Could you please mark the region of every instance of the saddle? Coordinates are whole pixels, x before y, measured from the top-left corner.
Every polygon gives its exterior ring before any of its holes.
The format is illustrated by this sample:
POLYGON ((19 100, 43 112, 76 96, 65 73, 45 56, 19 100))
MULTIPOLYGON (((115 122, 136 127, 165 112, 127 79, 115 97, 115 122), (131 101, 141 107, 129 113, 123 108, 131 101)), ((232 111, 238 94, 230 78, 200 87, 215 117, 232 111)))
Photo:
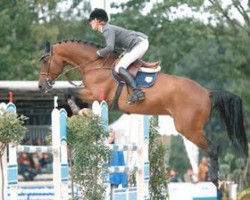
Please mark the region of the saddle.
MULTIPOLYGON (((136 76, 139 71, 146 73, 156 73, 160 71, 161 69, 160 65, 161 63, 160 61, 154 62, 148 62, 138 59, 137 60, 130 64, 128 68, 127 69, 133 77, 137 77, 136 76)), ((118 62, 119 62, 120 58, 118 58, 114 63, 113 67, 115 67, 118 62)))
MULTIPOLYGON (((139 87, 151 87, 154 83, 158 74, 158 73, 161 69, 159 60, 158 62, 146 62, 138 59, 130 65, 127 69, 130 73, 135 79, 136 85, 139 87)), ((117 105, 122 89, 122 88, 126 82, 125 81, 119 74, 115 72, 114 68, 117 63, 120 59, 117 59, 114 64, 111 71, 112 71, 112 75, 114 79, 118 84, 114 98, 111 104, 111 109, 115 109, 118 108, 118 103, 117 105)))

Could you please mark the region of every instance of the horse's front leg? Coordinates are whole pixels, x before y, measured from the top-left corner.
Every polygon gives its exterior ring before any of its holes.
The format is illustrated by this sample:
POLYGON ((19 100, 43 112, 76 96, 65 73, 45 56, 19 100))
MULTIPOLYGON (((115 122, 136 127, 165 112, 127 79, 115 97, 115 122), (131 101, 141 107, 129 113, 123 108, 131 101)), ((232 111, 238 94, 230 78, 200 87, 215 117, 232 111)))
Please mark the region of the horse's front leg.
POLYGON ((94 93, 90 90, 86 88, 71 88, 66 91, 66 95, 70 96, 69 97, 73 96, 76 97, 86 103, 92 104, 94 100, 99 100, 96 98, 98 98, 96 94, 92 94, 94 93))

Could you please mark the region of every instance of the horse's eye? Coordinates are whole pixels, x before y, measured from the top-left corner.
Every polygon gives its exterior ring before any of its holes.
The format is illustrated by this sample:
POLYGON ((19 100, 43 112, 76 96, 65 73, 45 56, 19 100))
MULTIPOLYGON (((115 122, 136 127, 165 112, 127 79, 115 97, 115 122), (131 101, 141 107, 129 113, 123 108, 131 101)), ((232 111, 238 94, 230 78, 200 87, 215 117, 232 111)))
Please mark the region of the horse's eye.
POLYGON ((44 65, 48 64, 48 60, 47 59, 43 59, 42 62, 44 65))

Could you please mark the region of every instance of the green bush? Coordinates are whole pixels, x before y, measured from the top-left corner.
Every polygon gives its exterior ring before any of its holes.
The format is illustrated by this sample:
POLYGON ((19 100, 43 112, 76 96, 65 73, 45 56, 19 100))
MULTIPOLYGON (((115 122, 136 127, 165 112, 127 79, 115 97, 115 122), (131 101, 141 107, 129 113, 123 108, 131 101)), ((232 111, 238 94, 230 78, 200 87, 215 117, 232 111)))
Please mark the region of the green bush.
POLYGON ((237 199, 240 200, 249 200, 250 198, 250 188, 248 188, 246 189, 237 195, 237 199))
POLYGON ((150 171, 151 176, 150 177, 150 195, 151 199, 158 200, 166 199, 166 194, 167 188, 166 169, 164 161, 164 157, 166 149, 164 148, 166 148, 162 143, 160 139, 160 135, 156 129, 157 125, 157 123, 156 119, 152 118, 151 121, 150 126, 150 130, 149 151, 150 171))
MULTIPOLYGON (((28 118, 24 116, 23 115, 19 116, 10 112, 7 110, 1 109, 0 112, 0 155, 1 161, 5 148, 10 144, 16 145, 20 143, 23 138, 25 133, 27 129, 24 126, 24 121, 28 118)), ((3 171, 3 162, 0 162, 2 184, 3 182, 4 184, 4 176, 6 176, 3 171)), ((4 187, 3 183, 2 186, 1 191, 3 191, 4 187)), ((0 199, 3 199, 3 193, 2 193, 0 199)))
POLYGON ((109 149, 105 146, 104 141, 104 135, 106 134, 103 130, 100 118, 92 115, 86 118, 79 115, 72 117, 68 119, 68 144, 72 152, 73 158, 72 156, 73 164, 71 174, 73 181, 79 185, 82 195, 80 199, 97 200, 95 199, 101 200, 105 198, 105 188, 103 184, 102 178, 104 178, 102 175, 107 173, 108 166, 107 165, 109 158, 109 149))
POLYGON ((6 110, 1 110, 0 121, 0 156, 2 157, 4 149, 6 148, 9 143, 18 144, 20 143, 24 136, 27 130, 25 126, 24 128, 24 121, 28 118, 24 116, 23 115, 19 116, 16 114, 14 114, 6 110))

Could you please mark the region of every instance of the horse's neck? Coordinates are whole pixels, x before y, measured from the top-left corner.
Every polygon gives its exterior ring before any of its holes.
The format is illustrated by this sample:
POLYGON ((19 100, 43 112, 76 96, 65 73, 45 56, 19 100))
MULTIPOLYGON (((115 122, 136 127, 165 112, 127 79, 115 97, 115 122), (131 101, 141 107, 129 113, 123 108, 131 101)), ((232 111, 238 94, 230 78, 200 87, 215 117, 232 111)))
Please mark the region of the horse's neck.
POLYGON ((93 63, 89 63, 88 65, 81 67, 81 71, 83 80, 89 81, 92 83, 98 84, 102 84, 110 79, 113 79, 111 78, 111 74, 112 64, 114 63, 113 59, 109 59, 103 58, 102 59, 94 61, 93 63))
POLYGON ((81 72, 82 74, 82 79, 85 86, 96 98, 97 94, 98 96, 100 91, 103 91, 104 95, 107 101, 108 100, 113 99, 116 87, 113 86, 115 86, 115 82, 112 77, 111 72, 112 66, 114 62, 115 59, 111 58, 107 59, 103 58, 90 65, 86 66, 86 68, 83 67, 81 72))
POLYGON ((74 42, 66 42, 68 43, 57 44, 53 45, 55 46, 53 47, 57 55, 60 56, 63 61, 68 64, 74 67, 88 63, 95 59, 96 55, 95 57, 96 51, 98 50, 97 48, 90 45, 74 42))
POLYGON ((97 48, 93 47, 89 45, 79 45, 72 43, 68 43, 67 46, 58 45, 60 53, 58 52, 65 64, 67 63, 81 73, 82 79, 85 86, 92 94, 96 97, 100 90, 103 90, 104 94, 109 98, 114 95, 114 86, 115 82, 113 80, 111 76, 111 68, 117 56, 113 54, 99 60, 95 60, 97 48))

